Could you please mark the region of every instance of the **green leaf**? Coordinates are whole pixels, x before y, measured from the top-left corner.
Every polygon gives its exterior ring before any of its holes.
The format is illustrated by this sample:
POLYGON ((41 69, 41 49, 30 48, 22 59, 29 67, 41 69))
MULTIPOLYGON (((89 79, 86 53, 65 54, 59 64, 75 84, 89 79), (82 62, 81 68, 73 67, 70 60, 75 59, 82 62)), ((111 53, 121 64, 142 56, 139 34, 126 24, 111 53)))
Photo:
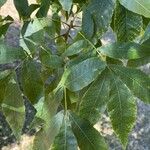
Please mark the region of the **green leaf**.
POLYGON ((2 105, 2 110, 6 118, 6 120, 9 124, 12 130, 14 135, 19 139, 22 133, 22 129, 24 124, 25 118, 25 109, 24 102, 21 91, 20 90, 18 85, 14 79, 12 79, 7 85, 5 92, 4 99, 2 105))
POLYGON ((0 7, 1 7, 5 4, 7 0, 0 0, 0 7))
POLYGON ((111 120, 112 125, 115 132, 118 136, 122 143, 124 147, 126 147, 128 140, 128 135, 129 133, 132 129, 134 125, 136 118, 136 105, 134 96, 132 94, 126 85, 115 75, 111 72, 112 76, 111 77, 111 84, 110 99, 107 106, 109 115, 111 120))
POLYGON ((57 113, 53 118, 52 116, 50 123, 49 121, 49 126, 47 127, 42 128, 35 136, 34 142, 33 144, 33 148, 31 149, 36 150, 49 150, 51 145, 53 142, 55 138, 55 137, 59 132, 63 121, 64 113, 62 110, 61 112, 57 113))
POLYGON ((109 84, 109 79, 107 75, 107 72, 104 72, 96 79, 82 97, 81 102, 79 109, 79 113, 81 117, 87 119, 93 124, 95 124, 100 118, 101 113, 104 106, 105 106, 109 99, 109 94, 110 88, 109 84))
POLYGON ((63 123, 58 134, 55 138, 54 143, 51 148, 51 150, 78 150, 78 146, 76 138, 72 131, 71 126, 71 124, 67 115, 65 116, 64 117, 63 123))
POLYGON ((7 44, 2 41, 0 41, 0 64, 12 63, 14 61, 26 58, 26 55, 24 51, 21 47, 17 48, 16 48, 6 45, 7 44))
POLYGON ((144 57, 150 56, 150 45, 149 45, 145 43, 144 43, 141 45, 136 43, 130 42, 125 43, 123 42, 117 42, 115 43, 109 44, 105 46, 103 46, 97 49, 101 52, 101 53, 112 58, 119 59, 136 59, 144 57))
POLYGON ((146 16, 144 17, 150 18, 150 1, 148 0, 119 0, 121 4, 129 10, 141 15, 146 16))
POLYGON ((83 10, 82 28, 83 31, 85 36, 89 39, 91 39, 96 33, 99 37, 100 36, 108 29, 110 22, 111 24, 111 19, 113 14, 114 6, 115 3, 114 0, 104 0, 106 1, 100 0, 91 0, 88 5, 83 10))
POLYGON ((47 14, 52 0, 41 0, 41 4, 40 8, 36 14, 36 17, 39 18, 47 17, 47 14))
POLYGON ((77 139, 79 147, 80 147, 80 150, 107 150, 107 147, 103 138, 98 131, 94 128, 93 127, 89 122, 90 121, 84 120, 80 118, 74 114, 71 113, 70 116, 71 121, 72 119, 72 129, 77 139))
POLYGON ((145 74, 141 71, 136 69, 123 67, 115 65, 112 65, 110 66, 111 68, 115 73, 128 87, 133 93, 136 97, 140 98, 143 102, 148 103, 150 103, 150 86, 149 88, 150 82, 150 78, 145 74))
POLYGON ((28 1, 29 0, 14 0, 14 4, 18 12, 20 17, 22 18, 26 18, 28 15, 29 8, 28 1))
POLYGON ((132 67, 138 67, 148 64, 150 61, 150 56, 146 57, 144 57, 137 59, 133 60, 129 60, 127 63, 127 66, 132 67))
POLYGON ((114 27, 114 29, 117 35, 118 41, 125 42, 132 41, 138 36, 139 36, 142 30, 143 23, 142 23, 143 21, 141 16, 128 10, 118 3, 117 4, 115 12, 114 27))
POLYGON ((73 2, 73 0, 59 0, 59 1, 62 6, 64 10, 70 12, 71 7, 73 2))
POLYGON ((65 73, 63 75, 62 79, 60 83, 72 91, 78 91, 82 89, 91 83, 105 68, 106 66, 105 62, 101 61, 100 58, 96 57, 94 57, 85 60, 76 65, 75 65, 70 68, 66 69, 65 73))
POLYGON ((41 98, 34 106, 37 111, 36 116, 37 117, 45 121, 45 125, 48 125, 50 120, 51 120, 52 116, 54 116, 54 114, 56 114, 58 107, 60 103, 63 98, 63 89, 61 88, 57 88, 59 89, 55 89, 50 93, 44 97, 41 98))
POLYGON ((63 59, 60 57, 59 56, 50 54, 50 52, 45 50, 46 51, 42 50, 40 52, 40 59, 42 64, 47 67, 52 68, 59 68, 63 66, 63 59))
POLYGON ((141 39, 140 42, 141 43, 145 42, 146 40, 150 39, 150 21, 146 29, 145 30, 144 34, 141 39))
POLYGON ((22 66, 21 78, 22 76, 21 81, 22 85, 24 94, 26 95, 29 100, 33 103, 36 103, 43 95, 43 84, 40 74, 40 72, 38 64, 33 60, 25 60, 22 66))
POLYGON ((85 40, 81 40, 77 41, 68 47, 64 53, 63 56, 71 56, 79 53, 87 48, 88 44, 85 40))
POLYGON ((7 85, 10 79, 10 71, 2 71, 4 72, 0 72, 0 104, 1 104, 4 98, 7 85))
POLYGON ((24 37, 28 37, 34 34, 39 31, 44 29, 46 27, 51 26, 52 22, 50 19, 46 18, 39 18, 41 19, 35 18, 34 20, 29 23, 25 32, 24 37))

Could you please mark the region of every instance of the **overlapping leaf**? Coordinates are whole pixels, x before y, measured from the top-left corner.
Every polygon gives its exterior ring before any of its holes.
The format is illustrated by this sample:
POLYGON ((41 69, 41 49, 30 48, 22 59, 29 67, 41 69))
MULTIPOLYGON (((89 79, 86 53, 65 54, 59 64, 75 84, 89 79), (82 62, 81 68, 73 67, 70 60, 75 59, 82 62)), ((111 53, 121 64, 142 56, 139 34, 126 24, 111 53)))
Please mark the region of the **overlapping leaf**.
POLYGON ((35 150, 49 150, 51 145, 52 144, 54 140, 56 135, 59 133, 63 120, 64 115, 63 114, 64 112, 62 111, 58 113, 53 117, 52 116, 50 123, 49 121, 49 126, 43 127, 35 136, 35 137, 32 149, 35 150))
POLYGON ((150 56, 150 45, 148 44, 150 40, 150 38, 148 42, 147 40, 147 43, 139 44, 131 42, 123 43, 125 42, 118 42, 106 45, 107 46, 103 46, 97 49, 99 50, 99 51, 105 55, 111 57, 111 58, 120 59, 136 59, 144 57, 150 56))
POLYGON ((5 94, 5 92, 6 88, 11 76, 10 71, 2 71, 4 72, 0 72, 0 104, 1 104, 4 98, 5 94))
POLYGON ((136 97, 140 98, 143 102, 148 103, 150 103, 150 86, 149 88, 150 82, 150 78, 145 74, 141 71, 136 69, 131 68, 127 68, 115 65, 112 65, 110 66, 111 68, 116 74, 128 87, 133 93, 136 97))
POLYGON ((77 150, 78 148, 78 146, 76 138, 72 131, 71 124, 69 120, 68 116, 65 116, 63 122, 63 123, 58 134, 55 138, 54 143, 52 146, 51 150, 77 150))
POLYGON ((40 55, 40 59, 42 64, 47 67, 52 68, 57 68, 62 67, 63 63, 63 59, 60 57, 59 56, 50 54, 50 52, 42 50, 41 49, 40 55))
POLYGON ((150 18, 150 1, 148 0, 119 0, 121 4, 129 10, 132 11, 136 13, 144 16, 150 18))
POLYGON ((71 56, 79 53, 86 48, 87 48, 88 45, 86 41, 84 40, 79 40, 77 41, 68 47, 64 53, 63 56, 71 56))
POLYGON ((95 124, 100 118, 101 113, 104 106, 105 106, 109 99, 109 93, 110 89, 109 84, 109 79, 107 75, 107 73, 102 73, 93 83, 89 88, 87 91, 83 96, 81 101, 80 108, 79 106, 80 110, 79 113, 81 117, 87 119, 93 124, 95 124))
POLYGON ((14 135, 19 139, 21 135, 23 126, 25 119, 25 109, 24 102, 21 91, 20 90, 18 85, 14 79, 11 79, 9 83, 7 85, 5 90, 4 97, 2 105, 2 110, 6 118, 6 120, 9 124, 12 130, 14 135))
POLYGON ((86 60, 78 64, 73 66, 70 68, 66 69, 66 70, 62 78, 61 83, 63 85, 72 91, 76 91, 80 90, 90 84, 100 73, 104 70, 106 66, 105 62, 101 61, 99 58, 95 57, 87 59, 86 60))
POLYGON ((62 5, 63 9, 69 12, 71 8, 73 0, 59 0, 60 4, 62 5))
POLYGON ((114 8, 114 4, 115 4, 114 0, 104 0, 106 1, 100 0, 91 0, 87 6, 83 11, 82 28, 85 36, 89 39, 93 37, 96 33, 99 37, 100 36, 108 29, 109 24, 110 24, 113 13, 114 8))
POLYGON ((4 41, 0 41, 0 64, 11 63, 14 61, 19 60, 26 58, 26 55, 24 51, 21 47, 17 48, 11 47, 12 46, 7 46, 5 42, 4 44, 4 41))
POLYGON ((118 41, 125 42, 132 41, 141 33, 142 29, 142 25, 143 25, 142 21, 143 21, 141 16, 128 10, 121 5, 120 5, 118 1, 115 12, 114 25, 114 29, 117 35, 118 41))
POLYGON ((33 60, 27 60, 25 61, 24 62, 22 66, 21 79, 21 81, 22 85, 25 96, 27 96, 27 97, 32 103, 36 103, 43 95, 43 84, 40 74, 40 70, 38 64, 33 60))
POLYGON ((108 103, 108 111, 111 121, 113 128, 115 132, 118 136, 122 143, 125 148, 128 140, 128 135, 129 133, 132 129, 136 119, 136 105, 135 100, 133 95, 130 91, 128 87, 115 75, 111 72, 112 75, 111 80, 111 85, 112 85, 110 93, 110 99, 108 103))
POLYGON ((72 119, 72 129, 77 139, 80 150, 107 150, 107 147, 105 142, 103 138, 100 134, 89 122, 90 121, 84 120, 80 118, 76 115, 71 113, 70 116, 71 121, 72 119))

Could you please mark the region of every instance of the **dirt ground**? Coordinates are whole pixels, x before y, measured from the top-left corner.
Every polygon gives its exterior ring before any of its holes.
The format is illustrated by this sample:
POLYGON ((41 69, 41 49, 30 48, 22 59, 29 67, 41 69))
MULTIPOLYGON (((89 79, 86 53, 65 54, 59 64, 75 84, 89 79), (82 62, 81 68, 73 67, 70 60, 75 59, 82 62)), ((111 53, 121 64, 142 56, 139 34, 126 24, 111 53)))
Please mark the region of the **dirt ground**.
MULTIPOLYGON (((7 0, 7 1, 0 9, 0 15, 5 16, 9 15, 13 17, 15 21, 16 20, 19 20, 19 17, 17 12, 14 6, 13 1, 14 0, 7 0)), ((36 0, 29 0, 29 2, 28 0, 29 4, 36 3, 36 0)))

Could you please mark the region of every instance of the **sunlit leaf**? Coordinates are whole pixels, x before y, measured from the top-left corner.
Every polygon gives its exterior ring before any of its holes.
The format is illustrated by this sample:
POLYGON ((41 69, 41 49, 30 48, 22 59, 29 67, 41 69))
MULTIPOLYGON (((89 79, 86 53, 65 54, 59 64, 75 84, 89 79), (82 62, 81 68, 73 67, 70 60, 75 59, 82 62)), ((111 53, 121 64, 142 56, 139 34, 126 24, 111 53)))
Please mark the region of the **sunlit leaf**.
POLYGON ((114 25, 114 29, 117 35, 118 41, 126 42, 131 41, 132 41, 138 36, 139 36, 142 30, 143 23, 141 22, 143 21, 141 16, 128 10, 121 5, 119 3, 118 1, 115 12, 114 25))
POLYGON ((129 10, 132 11, 136 13, 144 16, 150 18, 150 1, 148 0, 119 0, 121 4, 129 10))
POLYGON ((128 87, 133 93, 136 97, 140 98, 143 102, 148 103, 150 103, 150 78, 145 74, 141 71, 136 69, 131 68, 127 68, 115 65, 111 65, 111 68, 120 78, 128 87))
POLYGON ((134 125, 136 118, 136 106, 135 99, 133 95, 130 91, 128 87, 115 75, 111 72, 112 76, 111 80, 111 84, 110 99, 108 103, 108 111, 111 121, 113 128, 115 132, 118 136, 122 143, 124 147, 126 147, 128 140, 128 136, 132 129, 134 125))
POLYGON ((81 117, 87 119, 93 124, 95 124, 100 118, 101 113, 104 106, 105 106, 109 99, 109 95, 110 87, 109 78, 106 73, 108 72, 104 73, 102 73, 93 83, 85 93, 82 98, 81 101, 81 103, 79 109, 80 109, 79 113, 81 117))
POLYGON ((99 58, 95 57, 87 59, 86 60, 78 64, 73 66, 70 68, 66 69, 66 70, 62 78, 62 79, 61 83, 65 86, 72 91, 76 91, 80 90, 90 84, 100 73, 104 70, 106 66, 105 62, 101 61, 99 58))

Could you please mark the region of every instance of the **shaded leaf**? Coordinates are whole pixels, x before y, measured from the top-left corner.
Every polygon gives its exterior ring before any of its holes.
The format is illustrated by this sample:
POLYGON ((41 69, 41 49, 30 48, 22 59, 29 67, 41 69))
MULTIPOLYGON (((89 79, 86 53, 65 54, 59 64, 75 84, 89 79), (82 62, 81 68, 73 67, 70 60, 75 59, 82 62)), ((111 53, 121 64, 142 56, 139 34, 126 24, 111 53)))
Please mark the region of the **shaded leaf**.
POLYGON ((12 63, 14 61, 26 58, 26 55, 24 51, 21 47, 17 48, 11 47, 12 46, 7 46, 6 43, 5 43, 2 41, 0 41, 0 64, 12 63))
POLYGON ((28 60, 24 61, 24 62, 22 66, 21 79, 21 81, 24 93, 27 97, 32 103, 36 103, 43 95, 43 83, 40 75, 40 71, 39 67, 35 61, 33 60, 28 60))
POLYGON ((29 7, 28 0, 14 0, 14 4, 18 12, 20 17, 23 18, 29 17, 28 16, 29 7))
POLYGON ((150 18, 150 1, 148 0, 119 0, 121 4, 129 10, 132 11, 136 13, 144 16, 150 18))
POLYGON ((7 85, 10 79, 10 75, 11 77, 10 72, 11 71, 2 71, 4 72, 0 72, 0 104, 1 104, 4 98, 7 85))
POLYGON ((39 2, 41 2, 40 6, 41 5, 37 13, 36 12, 36 17, 39 18, 46 17, 50 6, 51 0, 42 0, 39 2))
POLYGON ((0 7, 1 7, 5 4, 7 0, 0 0, 0 7))
POLYGON ((71 121, 72 119, 72 129, 77 139, 79 147, 80 147, 80 150, 107 150, 107 147, 103 138, 100 134, 89 122, 90 121, 84 120, 80 118, 76 115, 71 113, 70 116, 71 121))
POLYGON ((111 120, 112 125, 115 132, 118 136, 122 143, 124 147, 126 147, 128 140, 128 135, 129 133, 132 129, 134 125, 136 118, 136 105, 134 96, 132 94, 126 85, 115 75, 111 72, 112 73, 111 84, 110 99, 107 106, 109 115, 111 120))
POLYGON ((42 128, 35 136, 34 142, 33 144, 33 148, 31 149, 36 150, 49 150, 51 145, 52 144, 54 140, 56 135, 59 133, 62 123, 64 115, 63 116, 64 112, 62 111, 58 113, 53 117, 52 116, 50 123, 49 121, 49 126, 47 127, 42 128))
POLYGON ((70 68, 66 69, 66 70, 63 76, 61 81, 62 85, 66 86, 66 87, 72 91, 77 91, 82 89, 91 83, 105 68, 106 66, 105 62, 101 61, 100 58, 94 57, 85 60, 76 65, 75 65, 70 68))
POLYGON ((9 124, 12 130, 14 135, 19 139, 22 133, 22 129, 24 124, 25 118, 25 109, 24 102, 21 91, 20 90, 18 85, 13 78, 7 85, 5 92, 4 99, 2 105, 2 109, 4 114, 6 118, 6 120, 9 124))
POLYGON ((60 57, 59 56, 50 54, 50 52, 42 50, 40 52, 40 59, 42 64, 47 67, 52 68, 58 68, 62 67, 63 63, 63 59, 60 57))

